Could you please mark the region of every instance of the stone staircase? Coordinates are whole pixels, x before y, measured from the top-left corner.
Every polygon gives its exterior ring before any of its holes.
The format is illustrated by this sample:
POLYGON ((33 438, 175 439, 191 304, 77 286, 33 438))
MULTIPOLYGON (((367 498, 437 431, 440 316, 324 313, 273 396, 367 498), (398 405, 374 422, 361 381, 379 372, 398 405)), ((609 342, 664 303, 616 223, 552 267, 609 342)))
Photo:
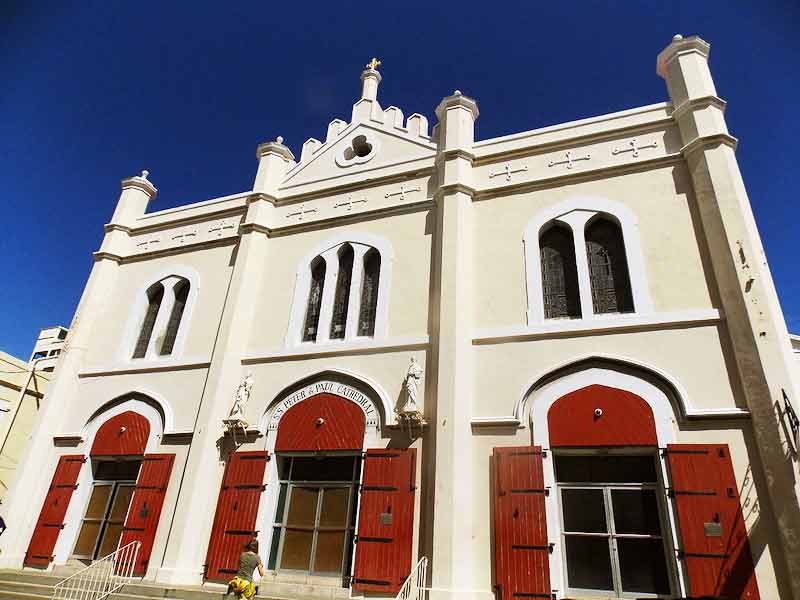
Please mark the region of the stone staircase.
MULTIPOLYGON (((0 600, 51 600, 53 596, 53 586, 70 574, 56 574, 26 569, 24 570, 0 570, 0 600)), ((212 584, 201 587, 173 587, 145 582, 133 582, 108 598, 112 600, 234 600, 234 595, 225 596, 225 586, 212 584)), ((349 590, 344 588, 298 583, 262 581, 260 585, 260 593, 256 598, 263 600, 331 600, 349 597, 349 590)))

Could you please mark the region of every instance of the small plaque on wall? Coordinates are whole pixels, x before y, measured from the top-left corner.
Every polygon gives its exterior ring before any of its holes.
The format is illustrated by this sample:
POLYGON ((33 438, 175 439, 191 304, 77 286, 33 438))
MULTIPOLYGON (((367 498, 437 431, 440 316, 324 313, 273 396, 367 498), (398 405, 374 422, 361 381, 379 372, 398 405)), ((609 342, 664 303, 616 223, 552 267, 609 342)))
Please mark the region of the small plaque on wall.
POLYGON ((393 517, 391 513, 381 513, 380 516, 380 521, 381 525, 391 525, 393 521, 393 517))
POLYGON ((722 537, 723 533, 722 526, 720 523, 714 522, 708 522, 704 524, 704 533, 706 537, 722 537))

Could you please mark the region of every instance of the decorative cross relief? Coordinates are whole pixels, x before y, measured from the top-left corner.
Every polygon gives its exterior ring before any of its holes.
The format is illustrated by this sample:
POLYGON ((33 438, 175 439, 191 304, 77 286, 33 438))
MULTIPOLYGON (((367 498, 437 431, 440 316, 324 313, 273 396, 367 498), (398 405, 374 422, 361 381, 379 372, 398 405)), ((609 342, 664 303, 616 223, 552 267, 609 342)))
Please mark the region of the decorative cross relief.
POLYGON ((652 148, 656 148, 658 145, 656 141, 647 144, 641 145, 637 145, 637 138, 633 138, 628 142, 629 148, 614 148, 612 151, 612 155, 616 155, 627 152, 632 152, 632 157, 639 157, 639 149, 652 148))
POLYGON ((156 238, 152 238, 150 239, 141 241, 136 244, 137 247, 142 249, 142 250, 146 251, 150 250, 150 246, 154 244, 161 244, 160 240, 156 238))
POLYGON ((572 151, 566 151, 566 159, 561 161, 550 161, 547 166, 551 167, 562 164, 566 164, 568 169, 572 169, 573 165, 575 161, 586 160, 590 160, 592 154, 586 154, 585 156, 575 157, 572 156, 572 151))
POLYGON ((185 238, 194 237, 198 236, 196 230, 189 230, 191 231, 186 231, 177 235, 171 237, 173 240, 177 240, 181 245, 186 243, 187 239, 185 238))
POLYGON ((222 237, 226 230, 232 229, 234 228, 234 224, 230 222, 223 221, 219 221, 208 229, 209 233, 213 233, 216 232, 217 237, 222 237))
POLYGON ((405 200, 405 193, 418 192, 422 190, 419 186, 412 188, 406 189, 404 185, 400 184, 400 192, 386 193, 384 198, 388 198, 394 196, 400 196, 400 200, 405 200))
POLYGON ((298 216, 298 222, 303 221, 305 215, 311 213, 315 213, 319 211, 315 209, 305 209, 305 203, 300 205, 300 207, 299 211, 287 214, 285 218, 290 218, 294 216, 298 216))
POLYGON ((346 206, 348 212, 352 210, 352 205, 358 203, 367 203, 367 199, 363 198, 355 200, 352 199, 352 195, 348 195, 347 201, 345 202, 335 203, 334 208, 346 206))
POLYGON ((522 166, 521 168, 515 169, 511 169, 510 163, 506 163, 501 171, 489 174, 489 178, 493 178, 497 176, 505 175, 506 181, 512 181, 512 174, 514 173, 527 171, 528 169, 527 165, 522 166))

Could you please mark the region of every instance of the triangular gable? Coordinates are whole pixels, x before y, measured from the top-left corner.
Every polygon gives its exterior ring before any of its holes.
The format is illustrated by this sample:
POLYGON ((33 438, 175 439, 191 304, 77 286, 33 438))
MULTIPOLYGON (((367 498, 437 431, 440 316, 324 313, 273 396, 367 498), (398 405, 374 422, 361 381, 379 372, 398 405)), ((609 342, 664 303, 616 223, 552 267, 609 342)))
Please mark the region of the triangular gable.
POLYGON ((336 177, 345 176, 364 171, 369 171, 421 159, 434 159, 437 145, 426 136, 413 135, 403 128, 382 125, 374 122, 357 122, 346 126, 334 139, 316 148, 310 157, 304 155, 300 162, 288 173, 281 187, 293 187, 336 177), (363 133, 370 141, 377 144, 374 156, 369 161, 343 166, 337 163, 337 156, 350 146, 353 139, 363 133))

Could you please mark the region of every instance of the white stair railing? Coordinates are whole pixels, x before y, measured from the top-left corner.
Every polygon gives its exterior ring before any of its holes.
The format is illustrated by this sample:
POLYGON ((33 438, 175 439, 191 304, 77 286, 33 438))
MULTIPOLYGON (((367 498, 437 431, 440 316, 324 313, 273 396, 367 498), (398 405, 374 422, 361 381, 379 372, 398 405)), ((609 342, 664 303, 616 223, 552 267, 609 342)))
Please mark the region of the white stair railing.
POLYGON ((134 568, 137 560, 141 542, 135 541, 122 547, 58 583, 54 587, 53 600, 102 600, 118 590, 131 581, 134 568))
POLYGON ((422 557, 405 581, 397 595, 395 600, 425 600, 427 589, 425 588, 426 582, 426 577, 428 561, 427 557, 422 557))

